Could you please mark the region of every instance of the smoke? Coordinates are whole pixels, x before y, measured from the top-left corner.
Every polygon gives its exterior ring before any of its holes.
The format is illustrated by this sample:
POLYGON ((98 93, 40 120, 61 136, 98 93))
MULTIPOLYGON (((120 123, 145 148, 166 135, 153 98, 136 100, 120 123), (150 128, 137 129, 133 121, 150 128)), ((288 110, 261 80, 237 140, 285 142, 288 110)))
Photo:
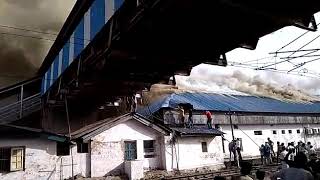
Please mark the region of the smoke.
POLYGON ((53 42, 53 41, 40 40, 38 39, 11 35, 14 34, 44 38, 54 40, 57 36, 51 34, 57 34, 61 28, 66 18, 75 2, 75 0, 2 0, 0 3, 0 88, 7 85, 33 76, 41 64, 53 42), (34 30, 49 33, 49 34, 37 33, 9 28, 2 26, 8 26, 34 30))
POLYGON ((164 97, 168 95, 173 93, 180 92, 177 87, 172 85, 159 84, 155 84, 151 86, 150 91, 143 91, 142 94, 142 105, 148 105, 155 101, 164 97))
POLYGON ((214 92, 232 94, 241 94, 246 93, 246 94, 273 98, 282 100, 303 101, 316 101, 320 99, 314 96, 315 95, 319 94, 320 86, 320 80, 316 79, 312 79, 290 75, 280 74, 269 72, 261 72, 245 69, 246 70, 227 67, 221 67, 205 65, 199 65, 192 70, 190 77, 182 76, 176 76, 177 85, 180 89, 198 91, 214 92))

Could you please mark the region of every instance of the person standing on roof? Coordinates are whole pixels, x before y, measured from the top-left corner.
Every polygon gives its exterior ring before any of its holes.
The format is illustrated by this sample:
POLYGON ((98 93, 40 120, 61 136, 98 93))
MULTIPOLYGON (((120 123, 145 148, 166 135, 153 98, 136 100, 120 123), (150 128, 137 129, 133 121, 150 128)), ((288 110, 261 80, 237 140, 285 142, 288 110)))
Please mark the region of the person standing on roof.
POLYGON ((193 128, 193 108, 189 108, 189 110, 188 115, 189 113, 188 120, 188 126, 189 128, 193 128))
POLYGON ((179 111, 179 117, 180 123, 179 121, 180 125, 186 126, 185 125, 185 112, 183 107, 181 106, 180 105, 178 109, 179 111))
POLYGON ((212 115, 210 111, 206 111, 205 114, 207 118, 207 125, 209 129, 212 129, 212 115))

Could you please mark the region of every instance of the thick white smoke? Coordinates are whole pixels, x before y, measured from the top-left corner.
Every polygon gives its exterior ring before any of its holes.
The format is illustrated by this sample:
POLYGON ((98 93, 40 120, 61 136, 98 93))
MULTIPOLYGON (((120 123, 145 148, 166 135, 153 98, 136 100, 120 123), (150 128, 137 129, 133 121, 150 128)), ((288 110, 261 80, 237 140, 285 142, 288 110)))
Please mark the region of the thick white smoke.
POLYGON ((54 41, 39 40, 39 39, 17 36, 15 35, 31 36, 45 38, 54 40, 56 36, 41 33, 37 33, 9 28, 3 26, 8 26, 21 28, 56 34, 58 33, 75 2, 75 0, 1 0, 0 3, 0 88, 12 83, 32 76, 37 70, 41 64, 48 50, 54 41))
POLYGON ((177 85, 180 89, 198 91, 214 92, 235 94, 244 93, 251 95, 261 96, 284 100, 303 101, 313 101, 320 100, 315 95, 319 94, 320 86, 320 79, 313 79, 284 74, 280 74, 271 72, 259 71, 255 71, 248 69, 242 69, 231 67, 224 67, 205 65, 199 65, 193 69, 190 76, 176 76, 177 85))

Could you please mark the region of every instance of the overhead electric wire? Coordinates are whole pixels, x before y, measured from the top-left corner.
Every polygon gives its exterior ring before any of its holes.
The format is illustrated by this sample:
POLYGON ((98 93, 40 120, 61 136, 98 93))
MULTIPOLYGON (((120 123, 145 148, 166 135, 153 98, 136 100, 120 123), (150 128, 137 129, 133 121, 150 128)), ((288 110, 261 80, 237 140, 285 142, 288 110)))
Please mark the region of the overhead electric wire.
MULTIPOLYGON (((320 37, 320 35, 319 35, 301 47, 297 50, 293 51, 288 57, 285 61, 281 61, 280 63, 285 62, 288 62, 294 65, 296 65, 290 61, 291 59, 289 57, 290 57, 297 52, 311 43, 315 40, 320 37)), ((272 53, 268 53, 271 54, 275 54, 276 57, 278 53, 278 52, 291 44, 299 39, 311 31, 307 31, 303 33, 296 38, 291 41, 274 52, 272 53)), ((273 64, 263 66, 256 69, 263 69, 270 66, 278 64, 280 64, 276 62, 277 63, 271 63, 273 64)), ((320 25, 320 23, 319 23, 317 24, 316 25, 316 26, 320 25)))
POLYGON ((273 57, 275 56, 266 56, 268 57, 264 57, 252 60, 241 62, 243 63, 247 63, 261 60, 268 59, 273 57))
MULTIPOLYGON (((311 31, 307 31, 303 33, 299 36, 285 45, 276 51, 275 50, 275 54, 277 54, 277 52, 283 49, 291 44, 305 35, 311 31)), ((316 25, 316 26, 320 25, 320 23, 319 23, 317 24, 316 25)))
MULTIPOLYGON (((311 51, 319 51, 320 49, 305 49, 301 50, 295 50, 283 51, 277 52, 277 54, 284 53, 288 53, 298 51, 298 52, 311 51)), ((276 52, 271 52, 268 54, 276 54, 276 52)), ((272 57, 274 57, 273 55, 272 57)))
POLYGON ((55 36, 59 35, 56 33, 47 32, 43 31, 30 29, 18 27, 6 25, 0 24, 0 27, 9 29, 13 29, 23 31, 32 32, 41 34, 45 34, 55 36))
MULTIPOLYGON (((18 30, 23 31, 36 33, 40 34, 44 34, 53 36, 57 37, 59 34, 57 33, 47 32, 39 30, 25 28, 13 26, 6 25, 0 24, 0 29, 1 27, 4 28, 18 30)), ((90 42, 91 40, 83 38, 78 37, 74 37, 75 39, 88 41, 90 42)))
MULTIPOLYGON (((276 73, 285 74, 289 74, 293 75, 306 77, 311 78, 318 79, 320 78, 320 74, 316 73, 301 73, 298 71, 293 71, 288 73, 287 70, 283 70, 271 69, 262 69, 260 70, 267 71, 276 73)), ((247 66, 243 65, 244 66, 234 65, 234 67, 244 68, 246 69, 250 69, 258 71, 259 69, 256 68, 251 66, 247 66)))
MULTIPOLYGON (((7 35, 19 37, 30 38, 38 40, 42 40, 47 41, 55 42, 55 39, 46 38, 42 37, 27 35, 18 34, 14 33, 4 32, 0 32, 0 35, 7 35)), ((70 44, 83 45, 85 44, 83 43, 78 43, 72 42, 74 43, 69 42, 70 44)))
POLYGON ((53 42, 56 40, 52 39, 46 38, 35 36, 25 35, 12 33, 4 32, 0 32, 1 35, 9 35, 18 37, 22 37, 35 39, 49 41, 53 41, 53 42))
POLYGON ((314 41, 320 37, 320 35, 317 36, 307 43, 302 46, 296 51, 289 55, 288 57, 290 57, 297 52, 303 48, 310 44, 314 41))
POLYGON ((320 58, 316 58, 308 61, 303 62, 299 64, 295 67, 288 71, 289 72, 293 71, 294 70, 304 66, 305 64, 315 61, 320 60, 320 58))
POLYGON ((288 60, 299 58, 303 58, 316 57, 320 56, 320 54, 316 54, 312 55, 304 55, 289 57, 284 57, 279 59, 290 59, 288 60))
MULTIPOLYGON (((314 41, 318 38, 320 37, 320 35, 317 36, 302 46, 298 49, 288 56, 287 57, 289 58, 290 57, 297 52, 308 45, 314 41)), ((289 60, 287 59, 282 61, 277 62, 267 65, 257 68, 259 70, 263 70, 264 68, 272 66, 278 64, 285 62, 289 62, 289 60)), ((310 53, 309 51, 309 54, 314 53, 313 52, 313 51, 310 53)))
POLYGON ((319 50, 313 50, 315 51, 310 51, 299 56, 291 57, 284 57, 279 59, 287 59, 288 58, 293 59, 303 57, 308 57, 308 55, 312 54, 318 51, 319 50))

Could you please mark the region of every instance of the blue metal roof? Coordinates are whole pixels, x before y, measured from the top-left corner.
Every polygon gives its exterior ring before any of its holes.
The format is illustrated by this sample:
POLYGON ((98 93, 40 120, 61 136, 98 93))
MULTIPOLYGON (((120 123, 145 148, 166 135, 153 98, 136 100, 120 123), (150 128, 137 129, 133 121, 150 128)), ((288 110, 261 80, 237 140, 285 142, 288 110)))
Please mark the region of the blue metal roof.
POLYGON ((195 110, 228 111, 243 112, 268 113, 314 113, 312 114, 320 113, 320 102, 300 102, 280 100, 264 97, 251 96, 235 95, 230 95, 211 93, 195 93, 185 92, 183 93, 175 93, 167 96, 153 103, 147 107, 138 110, 138 113, 145 114, 149 114, 153 113, 163 108, 175 108, 181 103, 188 103, 192 104, 195 110))

